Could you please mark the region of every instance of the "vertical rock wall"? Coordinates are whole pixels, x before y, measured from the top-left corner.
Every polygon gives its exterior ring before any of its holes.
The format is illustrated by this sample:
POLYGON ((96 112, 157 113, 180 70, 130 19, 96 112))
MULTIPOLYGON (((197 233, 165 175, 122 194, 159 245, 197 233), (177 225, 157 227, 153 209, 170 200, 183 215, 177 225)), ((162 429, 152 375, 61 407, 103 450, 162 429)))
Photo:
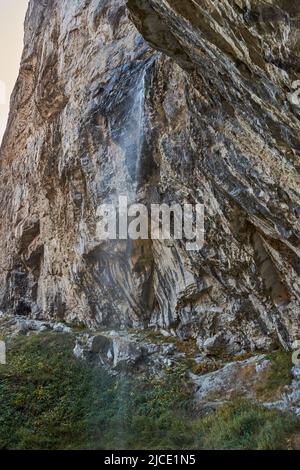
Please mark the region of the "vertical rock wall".
POLYGON ((197 337, 199 345, 230 354, 244 350, 267 349, 279 342, 288 348, 299 333, 300 262, 299 257, 299 221, 300 81, 299 36, 300 7, 284 1, 259 2, 242 0, 213 2, 208 0, 128 0, 127 5, 121 0, 31 0, 25 23, 25 44, 19 76, 13 96, 8 127, 1 150, 0 167, 0 308, 13 312, 83 321, 91 326, 154 326, 171 330, 182 338, 197 337), (206 243, 200 252, 188 252, 183 242, 139 241, 102 243, 97 237, 97 209, 101 203, 115 203, 120 195, 127 195, 129 202, 158 203, 205 203, 206 243))

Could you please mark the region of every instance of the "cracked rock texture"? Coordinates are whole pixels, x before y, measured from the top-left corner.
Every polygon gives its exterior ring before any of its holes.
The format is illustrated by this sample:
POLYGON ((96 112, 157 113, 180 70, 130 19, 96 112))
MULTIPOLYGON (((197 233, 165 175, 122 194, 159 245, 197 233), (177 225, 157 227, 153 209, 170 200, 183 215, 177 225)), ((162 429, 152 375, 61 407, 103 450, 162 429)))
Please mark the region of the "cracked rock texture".
POLYGON ((280 343, 288 349, 299 336, 300 291, 299 228, 300 206, 299 190, 300 110, 300 4, 291 1, 213 0, 31 0, 25 23, 25 43, 19 77, 13 94, 8 126, 1 149, 0 170, 0 310, 45 319, 54 318, 85 322, 89 327, 154 326, 184 339, 195 338, 200 350, 212 355, 230 355, 245 351, 267 350, 280 343), (205 203, 205 246, 198 252, 187 251, 184 242, 143 241, 102 243, 97 237, 97 209, 100 204, 117 202, 120 195, 127 195, 130 203, 205 203))

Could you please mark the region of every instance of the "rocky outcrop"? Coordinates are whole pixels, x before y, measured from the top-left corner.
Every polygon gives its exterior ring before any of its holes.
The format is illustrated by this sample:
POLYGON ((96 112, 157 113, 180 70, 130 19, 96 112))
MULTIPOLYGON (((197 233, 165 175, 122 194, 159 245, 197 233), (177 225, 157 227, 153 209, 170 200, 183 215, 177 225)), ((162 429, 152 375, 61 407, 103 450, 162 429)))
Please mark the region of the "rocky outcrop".
POLYGON ((227 364, 219 370, 200 376, 192 376, 196 386, 196 394, 197 398, 200 402, 209 403, 214 402, 218 403, 218 400, 224 400, 233 399, 240 395, 245 395, 256 399, 255 388, 262 378, 262 376, 269 366, 271 362, 265 359, 264 356, 255 356, 241 361, 232 362, 227 364))
POLYGON ((161 328, 184 339, 193 338, 206 353, 218 355, 269 349, 279 342, 288 349, 299 334, 300 293, 299 230, 299 121, 299 37, 300 6, 281 0, 273 0, 266 3, 242 0, 215 2, 208 0, 116 0, 53 0, 46 2, 31 0, 26 18, 25 45, 19 76, 13 96, 9 123, 1 150, 0 225, 0 308, 13 313, 81 321, 90 326, 151 326, 161 328), (129 202, 158 203, 205 203, 205 246, 199 252, 188 252, 182 242, 143 241, 102 243, 97 237, 97 209, 100 204, 117 202, 119 195, 127 195, 129 202))
MULTIPOLYGON (((106 330, 95 331, 75 328, 62 323, 31 319, 17 315, 12 316, 0 312, 0 355, 4 358, 3 363, 10 360, 5 351, 10 349, 15 340, 20 341, 22 337, 30 337, 42 334, 44 339, 54 340, 56 335, 64 335, 65 341, 73 347, 73 353, 77 359, 96 369, 103 369, 120 380, 125 378, 142 382, 166 383, 174 373, 183 387, 188 387, 193 397, 193 415, 206 416, 217 410, 220 406, 240 400, 248 400, 252 403, 268 408, 288 412, 300 416, 300 364, 292 366, 289 354, 278 350, 269 355, 252 355, 248 353, 243 355, 228 356, 218 360, 211 356, 197 352, 196 345, 192 342, 187 342, 171 336, 160 334, 151 330, 106 330)), ((49 349, 48 354, 54 353, 49 349)))
POLYGON ((111 370, 122 371, 135 370, 136 372, 141 363, 145 368, 145 361, 146 355, 142 346, 140 346, 136 340, 126 333, 121 334, 116 332, 111 332, 109 333, 103 333, 91 337, 87 336, 85 348, 80 345, 80 339, 75 348, 78 348, 83 352, 79 355, 84 358, 87 354, 87 357, 91 356, 92 360, 96 356, 102 364, 107 366, 111 370))

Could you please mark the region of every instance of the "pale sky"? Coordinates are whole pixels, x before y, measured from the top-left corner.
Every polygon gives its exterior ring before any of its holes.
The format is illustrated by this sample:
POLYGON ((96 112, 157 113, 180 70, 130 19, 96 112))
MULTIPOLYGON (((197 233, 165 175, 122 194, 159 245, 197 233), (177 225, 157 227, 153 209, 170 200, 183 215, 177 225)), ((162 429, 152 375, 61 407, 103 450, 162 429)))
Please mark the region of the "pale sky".
POLYGON ((6 125, 9 107, 9 98, 17 78, 23 46, 23 26, 28 0, 0 0, 0 142, 1 142, 6 125))

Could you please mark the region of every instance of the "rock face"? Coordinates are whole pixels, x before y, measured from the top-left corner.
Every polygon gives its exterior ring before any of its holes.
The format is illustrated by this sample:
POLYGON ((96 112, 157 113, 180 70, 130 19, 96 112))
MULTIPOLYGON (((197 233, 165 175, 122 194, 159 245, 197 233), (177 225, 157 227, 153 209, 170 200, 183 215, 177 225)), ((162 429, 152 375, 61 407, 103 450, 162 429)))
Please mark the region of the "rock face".
POLYGON ((300 6, 295 2, 280 0, 260 1, 164 0, 54 0, 45 2, 31 0, 25 22, 25 44, 19 76, 12 99, 10 118, 1 150, 0 169, 0 309, 18 314, 83 321, 89 326, 156 326, 184 338, 196 338, 200 349, 215 355, 268 349, 279 342, 288 349, 299 334, 300 293, 299 226, 300 208, 299 187, 300 117, 300 6), (188 252, 182 242, 144 241, 103 243, 97 236, 97 209, 100 204, 117 202, 120 195, 126 195, 130 203, 205 203, 205 245, 199 252, 188 252))
POLYGON ((260 382, 261 377, 268 368, 270 361, 268 361, 262 356, 254 356, 249 359, 242 361, 233 362, 226 365, 224 367, 217 371, 206 374, 202 376, 191 376, 197 385, 196 396, 199 401, 208 402, 230 399, 242 394, 248 396, 253 399, 256 398, 254 391, 255 391, 255 386, 260 382))

